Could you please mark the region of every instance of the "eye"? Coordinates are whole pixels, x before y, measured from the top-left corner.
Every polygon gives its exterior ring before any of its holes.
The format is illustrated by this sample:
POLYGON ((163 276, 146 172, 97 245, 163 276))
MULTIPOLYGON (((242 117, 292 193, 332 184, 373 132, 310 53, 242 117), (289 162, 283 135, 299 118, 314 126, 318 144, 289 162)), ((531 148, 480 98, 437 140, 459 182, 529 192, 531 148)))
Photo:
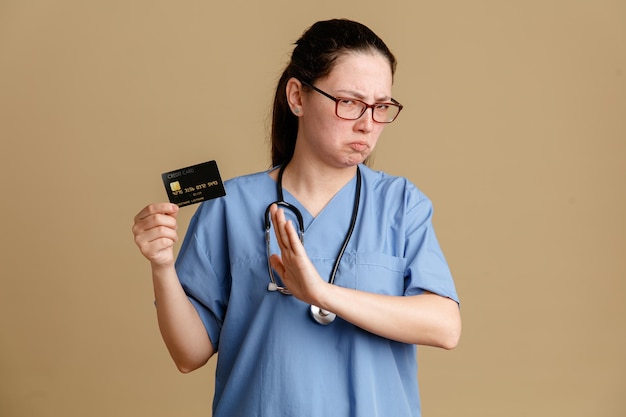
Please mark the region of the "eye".
POLYGON ((339 104, 343 106, 352 106, 356 105, 356 102, 354 100, 347 98, 339 98, 338 101, 339 104))
POLYGON ((387 103, 376 103, 375 106, 375 110, 378 111, 386 111, 389 109, 390 105, 387 103))

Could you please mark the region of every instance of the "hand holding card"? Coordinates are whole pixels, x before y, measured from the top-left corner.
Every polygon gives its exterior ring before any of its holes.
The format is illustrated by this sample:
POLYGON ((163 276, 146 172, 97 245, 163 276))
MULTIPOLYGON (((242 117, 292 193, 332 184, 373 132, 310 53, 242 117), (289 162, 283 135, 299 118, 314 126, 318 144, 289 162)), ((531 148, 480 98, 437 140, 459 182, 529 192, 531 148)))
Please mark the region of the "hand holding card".
POLYGON ((215 160, 168 172, 162 174, 162 179, 170 202, 176 204, 181 207, 224 196, 226 194, 217 165, 215 160))

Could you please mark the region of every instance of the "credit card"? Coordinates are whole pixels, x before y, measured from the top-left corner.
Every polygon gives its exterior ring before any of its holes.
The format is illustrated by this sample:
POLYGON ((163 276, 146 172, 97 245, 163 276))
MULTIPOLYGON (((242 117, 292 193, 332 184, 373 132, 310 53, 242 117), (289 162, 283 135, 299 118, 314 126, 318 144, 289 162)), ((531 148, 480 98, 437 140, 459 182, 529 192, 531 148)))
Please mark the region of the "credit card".
POLYGON ((176 204, 181 207, 224 196, 226 195, 225 189, 215 160, 199 164, 168 172, 162 174, 162 179, 170 202, 176 204))

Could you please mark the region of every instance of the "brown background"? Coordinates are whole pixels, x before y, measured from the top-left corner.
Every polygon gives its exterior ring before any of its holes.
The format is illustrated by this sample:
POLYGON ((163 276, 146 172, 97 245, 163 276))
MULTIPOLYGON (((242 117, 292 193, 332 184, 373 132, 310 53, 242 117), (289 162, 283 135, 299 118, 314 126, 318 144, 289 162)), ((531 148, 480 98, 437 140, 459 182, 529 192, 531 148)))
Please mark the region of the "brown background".
MULTIPOLYGON (((420 373, 425 417, 626 416, 625 252, 626 244, 626 4, 622 1, 407 1, 383 2, 351 1, 150 1, 0 1, 0 110, 2 217, 0 304, 0 415, 5 417, 74 416, 208 416, 210 408, 214 363, 191 375, 178 375, 160 339, 154 315, 149 268, 132 243, 130 228, 133 215, 148 202, 165 199, 159 173, 216 158, 224 178, 268 168, 267 122, 274 85, 296 38, 315 20, 346 16, 368 24, 390 44, 400 63, 393 95, 407 107, 397 122, 382 134, 373 167, 410 178, 435 201, 435 227, 456 279, 462 302, 464 332, 459 349, 449 352, 420 348, 420 373)), ((194 209, 186 208, 181 217, 183 231, 194 209)))

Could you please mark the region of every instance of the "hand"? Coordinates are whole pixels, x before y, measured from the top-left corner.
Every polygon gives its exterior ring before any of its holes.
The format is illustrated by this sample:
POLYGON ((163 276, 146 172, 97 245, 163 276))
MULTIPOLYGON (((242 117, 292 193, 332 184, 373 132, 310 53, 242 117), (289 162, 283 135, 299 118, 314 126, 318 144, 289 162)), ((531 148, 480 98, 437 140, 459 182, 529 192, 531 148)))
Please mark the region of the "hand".
POLYGON ((273 254, 270 258, 270 262, 273 269, 277 272, 286 288, 297 298, 309 304, 316 304, 326 283, 321 277, 307 255, 293 224, 286 220, 283 209, 279 209, 275 204, 270 209, 271 218, 274 228, 281 255, 273 254))
POLYGON ((134 218, 134 224, 132 228, 136 245, 139 247, 141 253, 155 266, 169 266, 174 264, 174 258, 173 247, 178 239, 176 218, 178 213, 179 208, 177 205, 168 203, 155 203, 147 206, 140 211, 134 218))

